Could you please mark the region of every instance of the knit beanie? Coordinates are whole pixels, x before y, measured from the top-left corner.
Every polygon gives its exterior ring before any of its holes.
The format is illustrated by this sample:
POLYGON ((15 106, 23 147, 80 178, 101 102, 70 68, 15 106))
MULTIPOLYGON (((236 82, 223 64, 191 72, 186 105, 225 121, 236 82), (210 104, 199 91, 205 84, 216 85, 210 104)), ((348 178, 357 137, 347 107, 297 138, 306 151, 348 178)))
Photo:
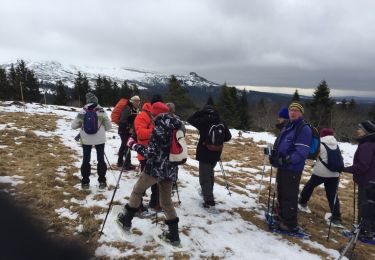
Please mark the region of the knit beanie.
POLYGON ((321 138, 327 136, 333 136, 334 134, 334 133, 333 129, 329 128, 323 128, 322 130, 321 128, 320 135, 321 138))
POLYGON ((165 104, 169 107, 169 112, 174 113, 175 113, 175 104, 170 102, 165 104))
POLYGON ((156 116, 162 113, 165 113, 169 111, 169 107, 165 104, 161 102, 157 102, 153 104, 152 103, 151 110, 151 114, 154 116, 156 116))
POLYGON ((86 102, 87 104, 92 103, 98 104, 98 99, 93 93, 89 92, 86 94, 86 102))
POLYGON ((358 124, 358 125, 366 134, 370 134, 375 133, 375 122, 374 122, 370 120, 366 121, 365 121, 358 124))
POLYGON ((292 102, 289 106, 289 110, 292 108, 296 108, 300 110, 303 115, 304 113, 304 109, 302 105, 300 103, 296 102, 292 102))
POLYGON ((136 96, 131 97, 129 101, 129 102, 133 103, 135 101, 140 101, 140 97, 136 95, 136 96))
POLYGON ((152 96, 151 101, 151 105, 157 102, 163 102, 162 96, 160 94, 156 94, 152 96))
POLYGON ((281 118, 285 119, 289 119, 289 112, 287 107, 282 107, 284 108, 281 108, 278 114, 278 117, 281 118))

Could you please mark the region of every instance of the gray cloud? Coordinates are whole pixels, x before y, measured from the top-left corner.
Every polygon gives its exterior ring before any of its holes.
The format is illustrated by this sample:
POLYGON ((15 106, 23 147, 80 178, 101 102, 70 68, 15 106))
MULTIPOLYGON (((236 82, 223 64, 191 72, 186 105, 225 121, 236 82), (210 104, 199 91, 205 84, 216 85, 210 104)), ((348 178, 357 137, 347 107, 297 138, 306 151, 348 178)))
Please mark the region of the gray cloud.
POLYGON ((220 83, 225 81, 230 84, 251 85, 314 87, 324 78, 332 88, 349 89, 374 90, 375 78, 374 68, 375 58, 375 34, 372 29, 375 19, 373 12, 375 5, 374 1, 324 0, 307 1, 293 0, 254 1, 196 0, 175 1, 171 0, 144 0, 136 1, 114 0, 108 1, 94 0, 58 1, 36 0, 1 0, 0 19, 0 59, 4 60, 20 58, 56 60, 68 63, 107 66, 124 66, 170 73, 184 74, 190 71, 195 71, 209 79, 220 83))

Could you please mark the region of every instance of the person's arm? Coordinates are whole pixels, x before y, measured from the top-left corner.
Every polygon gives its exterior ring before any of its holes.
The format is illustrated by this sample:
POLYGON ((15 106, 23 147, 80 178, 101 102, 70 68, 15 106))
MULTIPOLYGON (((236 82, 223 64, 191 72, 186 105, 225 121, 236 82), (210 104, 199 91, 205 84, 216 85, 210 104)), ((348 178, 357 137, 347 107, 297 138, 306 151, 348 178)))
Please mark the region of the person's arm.
POLYGON ((103 113, 104 111, 103 116, 102 123, 105 129, 105 131, 109 131, 112 127, 112 125, 111 121, 108 116, 106 112, 105 112, 103 108, 103 113))
POLYGON ((83 110, 79 112, 74 120, 72 121, 71 126, 72 129, 77 129, 82 127, 83 121, 85 115, 85 111, 83 110))
POLYGON ((127 122, 128 118, 130 115, 130 109, 127 105, 127 107, 125 107, 121 113, 119 123, 119 133, 124 133, 128 132, 127 129, 128 127, 127 122))
POLYGON ((204 112, 202 111, 197 111, 191 116, 187 119, 187 122, 198 129, 202 126, 201 125, 205 122, 204 112))
POLYGON ((373 160, 375 151, 366 147, 368 145, 365 143, 359 146, 358 147, 356 153, 358 153, 358 161, 351 166, 347 167, 345 167, 343 171, 346 172, 354 174, 360 174, 369 170, 373 160))
POLYGON ((152 133, 153 128, 152 126, 151 128, 152 124, 151 118, 149 122, 146 121, 142 114, 141 114, 137 116, 134 121, 134 126, 138 140, 149 140, 152 133))
POLYGON ((229 142, 227 141, 231 140, 232 136, 229 129, 225 123, 223 121, 223 123, 225 127, 225 129, 224 142, 229 142))
POLYGON ((311 128, 307 125, 306 125, 304 126, 303 126, 299 135, 297 136, 294 144, 295 148, 289 156, 290 158, 290 163, 294 164, 298 164, 298 163, 307 159, 310 149, 311 142, 312 138, 312 132, 311 128))
POLYGON ((144 158, 149 159, 155 158, 160 152, 160 150, 162 146, 162 139, 161 141, 159 137, 158 139, 158 133, 163 134, 164 133, 164 129, 160 126, 156 127, 155 127, 150 138, 149 143, 147 147, 141 144, 133 144, 131 147, 132 149, 143 156, 144 158))

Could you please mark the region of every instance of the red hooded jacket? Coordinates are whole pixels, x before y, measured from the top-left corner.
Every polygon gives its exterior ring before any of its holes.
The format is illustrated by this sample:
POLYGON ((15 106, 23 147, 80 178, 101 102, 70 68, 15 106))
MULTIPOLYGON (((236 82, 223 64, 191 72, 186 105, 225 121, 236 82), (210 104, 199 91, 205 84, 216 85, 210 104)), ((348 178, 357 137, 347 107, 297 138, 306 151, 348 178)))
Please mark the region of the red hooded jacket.
MULTIPOLYGON (((149 140, 151 136, 154 126, 153 120, 150 110, 151 112, 151 104, 149 103, 144 103, 142 110, 137 116, 134 121, 134 127, 136 132, 137 138, 137 143, 139 144, 148 145, 149 140)), ((137 157, 139 161, 140 160, 144 160, 145 158, 138 153, 137 157)))

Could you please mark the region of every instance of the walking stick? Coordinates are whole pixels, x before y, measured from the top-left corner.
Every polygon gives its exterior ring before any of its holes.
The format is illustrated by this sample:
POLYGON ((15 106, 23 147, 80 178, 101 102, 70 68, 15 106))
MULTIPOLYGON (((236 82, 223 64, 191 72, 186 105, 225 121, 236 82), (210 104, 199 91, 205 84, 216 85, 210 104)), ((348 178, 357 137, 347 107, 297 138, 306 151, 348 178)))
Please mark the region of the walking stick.
MULTIPOLYGON (((100 232, 100 237, 103 233, 103 230, 106 223, 107 218, 109 214, 113 201, 118 187, 119 187, 119 183, 121 179, 122 174, 124 170, 125 164, 125 160, 124 163, 123 163, 121 171, 117 181, 117 184, 115 188, 109 205, 104 221, 100 232)), ((128 149, 126 156, 129 153, 130 149, 128 149)))
POLYGON ((230 192, 229 187, 225 173, 223 167, 222 162, 223 161, 219 160, 219 164, 221 168, 222 172, 225 182, 226 189, 228 190, 228 194, 230 197, 232 193, 230 192))
POLYGON ((104 151, 104 155, 107 161, 108 165, 113 177, 115 180, 116 182, 116 178, 113 172, 113 170, 109 161, 105 152, 104 151))
POLYGON ((259 185, 258 197, 257 199, 259 204, 260 200, 260 197, 262 184, 265 173, 265 169, 266 157, 267 159, 266 155, 266 154, 264 155, 263 166, 261 179, 259 185))
MULTIPOLYGON (((270 201, 271 193, 272 185, 272 181, 273 169, 271 165, 270 179, 269 186, 270 184, 268 197, 267 208, 267 214, 271 213, 270 212, 270 201)), ((275 192, 273 198, 273 202, 274 204, 274 200, 275 192)))
POLYGON ((353 226, 356 222, 356 212, 355 214, 356 206, 356 185, 354 181, 353 180, 354 187, 353 202, 353 226))
POLYGON ((178 203, 181 204, 181 202, 178 189, 177 181, 176 181, 173 183, 176 188, 176 191, 178 199, 178 203))
POLYGON ((338 177, 337 187, 336 188, 334 200, 333 206, 331 214, 330 222, 327 236, 327 241, 329 241, 330 233, 332 224, 333 214, 334 214, 337 201, 338 195, 338 191, 340 179, 340 177, 338 177))

